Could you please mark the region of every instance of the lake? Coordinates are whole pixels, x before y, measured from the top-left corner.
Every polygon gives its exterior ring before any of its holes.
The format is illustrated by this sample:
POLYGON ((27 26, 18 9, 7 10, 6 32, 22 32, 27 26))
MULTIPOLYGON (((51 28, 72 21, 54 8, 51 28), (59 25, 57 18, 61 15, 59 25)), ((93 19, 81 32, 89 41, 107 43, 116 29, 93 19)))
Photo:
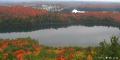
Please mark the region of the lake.
POLYGON ((0 33, 0 38, 3 39, 9 39, 22 38, 31 37, 33 39, 39 40, 40 44, 47 45, 45 46, 61 47, 75 46, 84 47, 94 46, 98 46, 100 42, 104 41, 104 39, 108 42, 110 42, 110 37, 115 36, 113 35, 118 36, 120 36, 120 29, 116 27, 111 27, 99 26, 95 26, 91 27, 83 26, 79 25, 81 26, 72 26, 65 28, 52 29, 54 28, 39 30, 38 30, 30 32, 18 32, 4 33, 0 33))

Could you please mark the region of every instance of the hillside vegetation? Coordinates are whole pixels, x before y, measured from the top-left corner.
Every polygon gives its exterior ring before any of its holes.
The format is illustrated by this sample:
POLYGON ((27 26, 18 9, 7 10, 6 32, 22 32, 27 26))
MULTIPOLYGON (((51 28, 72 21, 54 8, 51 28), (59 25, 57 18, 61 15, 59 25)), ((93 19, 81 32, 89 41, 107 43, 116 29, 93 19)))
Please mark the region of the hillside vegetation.
POLYGON ((101 42, 99 45, 100 46, 92 47, 85 48, 83 47, 66 47, 62 48, 56 47, 58 48, 52 47, 50 47, 44 46, 38 43, 38 41, 28 38, 23 38, 13 39, 9 40, 11 39, 1 39, 0 42, 0 60, 119 60, 120 58, 120 49, 119 38, 115 36, 113 36, 110 41, 111 41, 111 43, 107 43, 106 41, 101 42))

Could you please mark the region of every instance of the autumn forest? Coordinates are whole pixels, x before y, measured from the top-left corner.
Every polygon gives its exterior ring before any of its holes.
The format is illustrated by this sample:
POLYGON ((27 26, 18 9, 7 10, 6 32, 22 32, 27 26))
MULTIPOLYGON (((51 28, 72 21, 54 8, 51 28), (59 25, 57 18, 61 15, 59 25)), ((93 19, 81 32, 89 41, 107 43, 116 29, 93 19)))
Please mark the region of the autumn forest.
POLYGON ((120 58, 120 45, 119 41, 120 33, 120 12, 112 11, 88 11, 84 13, 80 13, 62 12, 50 12, 44 9, 37 9, 27 6, 29 7, 23 6, 0 6, 0 60, 119 60, 120 58), (42 44, 42 42, 46 43, 47 44, 52 41, 52 40, 57 39, 56 41, 59 42, 63 41, 63 43, 66 38, 65 43, 68 37, 70 40, 66 42, 73 42, 77 40, 77 39, 81 39, 78 41, 74 43, 83 42, 84 45, 84 41, 91 42, 93 38, 94 39, 101 41, 102 42, 96 42, 99 44, 95 46, 86 46, 88 47, 78 46, 76 43, 76 46, 62 47, 55 47, 47 45, 42 44), (79 26, 81 27, 82 25, 82 28, 77 30, 72 29, 73 27, 71 29, 71 26, 79 26), (45 34, 45 38, 47 38, 50 40, 43 41, 44 38, 40 38, 40 36, 44 36, 45 34), (103 29, 100 30, 99 28, 97 31, 96 27, 100 28, 98 27, 101 26, 102 26, 103 29), (69 28, 70 26, 71 30, 70 31, 66 31, 66 28, 69 28), (59 39, 58 40, 59 36, 63 36, 63 40, 59 39), (27 31, 28 33, 29 37, 21 37, 25 35, 27 35, 27 31), (80 40, 83 39, 87 37, 89 41, 85 40, 80 40), (103 39, 105 40, 100 40, 101 36, 101 34, 103 39), (51 32, 50 28, 51 29, 56 29, 51 32), (80 37, 76 37, 75 35, 79 36, 79 34, 80 34, 80 37), (47 36, 46 35, 50 33, 52 34, 47 36), (79 33, 81 30, 83 33, 79 33), (65 32, 65 35, 63 34, 64 35, 61 34, 65 32), (34 35, 35 32, 38 35, 34 35), (36 31, 36 30, 40 30, 41 31, 36 31), (72 35, 73 32, 75 32, 74 34, 72 35), (73 39, 69 38, 72 37, 73 37, 73 39), (63 28, 63 30, 61 29, 59 28, 63 28), (48 29, 47 31, 46 33, 46 29, 48 29), (78 32, 76 33, 75 31, 76 31, 78 32), (110 36, 107 35, 109 34, 110 36), (31 36, 32 34, 32 37, 30 37, 31 36), (47 43, 45 42, 48 41, 47 43), (82 29, 83 27, 83 31, 82 29))

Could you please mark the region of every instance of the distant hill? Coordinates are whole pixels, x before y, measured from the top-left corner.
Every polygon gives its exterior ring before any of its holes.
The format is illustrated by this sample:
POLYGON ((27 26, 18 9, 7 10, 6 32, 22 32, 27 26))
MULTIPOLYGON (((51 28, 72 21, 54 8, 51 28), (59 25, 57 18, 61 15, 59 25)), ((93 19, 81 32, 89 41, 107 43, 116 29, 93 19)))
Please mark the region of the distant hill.
POLYGON ((32 7, 28 7, 18 6, 10 6, 12 7, 4 6, 0 6, 0 16, 7 16, 20 17, 26 17, 31 16, 42 15, 47 14, 47 11, 45 10, 41 10, 33 9, 32 7))
POLYGON ((26 2, 12 3, 0 3, 1 7, 3 5, 11 6, 10 5, 14 6, 15 5, 26 6, 33 7, 37 6, 38 7, 42 5, 55 5, 59 6, 65 10, 70 10, 74 8, 82 10, 93 11, 120 11, 120 3, 114 2, 94 2, 80 1, 37 1, 35 2, 26 2))
POLYGON ((49 13, 48 11, 40 9, 34 9, 31 7, 17 6, 10 6, 12 7, 6 6, 0 6, 0 17, 4 16, 5 17, 9 17, 7 18, 12 17, 23 17, 21 18, 30 17, 34 17, 38 15, 40 16, 41 15, 49 15, 50 14, 51 16, 55 14, 57 16, 62 20, 63 19, 64 21, 64 17, 65 18, 69 20, 70 17, 75 17, 73 18, 78 19, 84 16, 85 17, 86 16, 87 17, 88 16, 92 16, 100 18, 109 17, 111 17, 115 19, 115 20, 120 22, 120 17, 119 19, 120 15, 120 12, 118 11, 87 11, 86 13, 80 14, 81 13, 75 14, 70 13, 72 12, 66 13, 58 13, 60 14, 55 13, 49 13))

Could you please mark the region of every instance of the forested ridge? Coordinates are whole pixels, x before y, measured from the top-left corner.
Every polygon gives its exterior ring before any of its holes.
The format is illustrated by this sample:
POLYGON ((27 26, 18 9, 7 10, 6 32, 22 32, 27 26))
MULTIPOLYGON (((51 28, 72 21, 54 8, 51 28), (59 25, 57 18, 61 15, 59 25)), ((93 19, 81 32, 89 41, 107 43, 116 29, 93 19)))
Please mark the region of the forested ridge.
POLYGON ((118 12, 94 12, 78 13, 61 13, 63 12, 56 13, 52 13, 48 12, 45 10, 37 10, 30 7, 23 7, 19 6, 15 6, 13 7, 0 7, 0 32, 16 32, 31 31, 41 29, 55 28, 56 29, 61 27, 65 27, 73 25, 77 25, 94 26, 109 26, 120 27, 120 13, 118 12))

